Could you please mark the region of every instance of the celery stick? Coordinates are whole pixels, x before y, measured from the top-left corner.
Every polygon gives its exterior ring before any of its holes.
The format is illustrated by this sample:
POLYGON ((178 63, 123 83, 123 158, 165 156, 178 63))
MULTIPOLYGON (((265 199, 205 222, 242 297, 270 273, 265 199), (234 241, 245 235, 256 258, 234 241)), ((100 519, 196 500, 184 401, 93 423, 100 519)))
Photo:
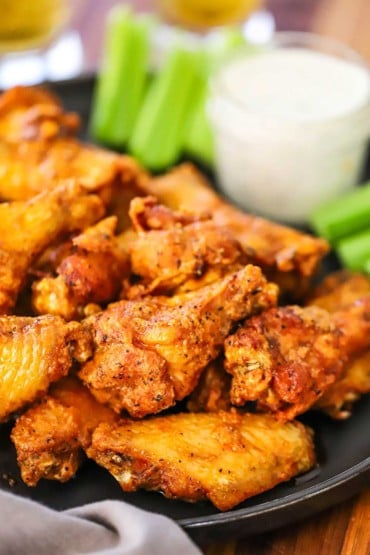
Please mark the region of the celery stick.
POLYGON ((320 235, 335 243, 337 240, 370 227, 370 183, 367 184, 344 196, 327 203, 315 210, 311 218, 311 223, 315 231, 320 235))
POLYGON ((213 141, 213 136, 207 116, 206 111, 206 104, 208 97, 208 83, 206 79, 199 78, 196 93, 196 98, 189 116, 184 143, 184 148, 187 153, 199 160, 204 162, 210 166, 212 165, 214 160, 213 141))
MULTIPOLYGON (((346 267, 352 270, 364 270, 366 264, 370 258, 370 226, 368 229, 359 233, 350 236, 340 241, 337 246, 337 251, 341 260, 346 267)), ((368 221, 368 226, 370 225, 368 221)))
POLYGON ((92 113, 91 132, 94 138, 115 146, 122 146, 128 141, 133 129, 144 93, 148 73, 149 43, 149 34, 152 18, 144 16, 135 17, 128 6, 115 6, 108 15, 105 38, 105 52, 101 70, 94 97, 92 113))
POLYGON ((176 162, 180 154, 183 143, 185 124, 197 76, 197 53, 185 50, 179 45, 170 52, 159 74, 154 77, 146 94, 129 146, 131 151, 144 165, 153 170, 160 170, 176 162))

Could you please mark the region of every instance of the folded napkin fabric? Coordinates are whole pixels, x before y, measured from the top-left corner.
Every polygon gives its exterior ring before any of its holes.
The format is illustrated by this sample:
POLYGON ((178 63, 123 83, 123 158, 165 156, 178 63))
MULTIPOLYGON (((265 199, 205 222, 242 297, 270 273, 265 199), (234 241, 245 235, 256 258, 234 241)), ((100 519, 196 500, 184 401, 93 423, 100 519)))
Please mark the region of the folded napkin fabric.
POLYGON ((0 492, 0 555, 151 555, 201 555, 200 551, 192 542, 186 534, 175 522, 164 516, 147 512, 120 501, 103 501, 64 511, 58 512, 24 498, 5 492, 0 492))

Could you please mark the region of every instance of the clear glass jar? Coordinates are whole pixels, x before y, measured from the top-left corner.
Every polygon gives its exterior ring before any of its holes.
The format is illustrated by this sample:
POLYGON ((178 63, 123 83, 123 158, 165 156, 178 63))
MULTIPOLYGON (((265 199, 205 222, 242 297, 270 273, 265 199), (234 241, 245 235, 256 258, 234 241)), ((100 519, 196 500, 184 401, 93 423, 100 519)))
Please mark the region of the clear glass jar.
POLYGON ((287 222, 299 224, 306 223, 314 207, 345 192, 358 183, 364 163, 370 131, 370 75, 368 66, 354 51, 335 41, 306 33, 278 33, 267 47, 253 58, 241 51, 227 60, 213 79, 208 110, 215 137, 215 158, 220 187, 228 197, 249 211, 287 222), (260 71, 261 59, 265 69, 260 71), (263 86, 259 90, 259 79, 263 86), (312 57, 312 53, 322 54, 312 57))

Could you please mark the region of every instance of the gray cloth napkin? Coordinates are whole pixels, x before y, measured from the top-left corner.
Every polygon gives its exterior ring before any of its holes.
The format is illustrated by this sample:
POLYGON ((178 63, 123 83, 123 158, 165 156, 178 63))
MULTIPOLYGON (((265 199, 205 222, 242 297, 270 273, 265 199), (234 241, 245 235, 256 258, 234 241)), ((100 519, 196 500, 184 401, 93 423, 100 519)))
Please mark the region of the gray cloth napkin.
POLYGON ((200 555, 201 553, 184 532, 175 522, 166 517, 144 511, 119 501, 102 501, 66 511, 58 512, 32 501, 4 492, 0 492, 0 555, 7 555, 175 555, 200 555))

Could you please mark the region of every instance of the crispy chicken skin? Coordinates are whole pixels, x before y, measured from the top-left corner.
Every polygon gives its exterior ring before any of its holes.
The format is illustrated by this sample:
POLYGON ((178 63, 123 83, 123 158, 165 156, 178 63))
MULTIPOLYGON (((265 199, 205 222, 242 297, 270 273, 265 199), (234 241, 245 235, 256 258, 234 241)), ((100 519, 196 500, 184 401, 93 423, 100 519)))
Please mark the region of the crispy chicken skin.
POLYGON ((90 446, 92 433, 97 426, 103 422, 112 423, 117 420, 117 415, 107 407, 100 404, 77 379, 69 377, 61 380, 52 386, 48 396, 44 398, 42 402, 29 409, 19 417, 12 431, 11 437, 17 452, 17 460, 20 467, 22 479, 28 486, 35 486, 41 478, 65 482, 74 476, 83 459, 83 450, 90 446))
POLYGON ((311 468, 315 461, 311 431, 298 422, 280 423, 267 415, 240 414, 222 412, 217 413, 179 414, 149 419, 142 421, 128 421, 113 425, 102 424, 94 432, 91 446, 87 451, 89 457, 111 472, 124 491, 135 491, 141 488, 160 491, 168 497, 192 502, 209 499, 219 510, 226 511, 250 497, 258 494, 311 468))
POLYGON ((246 321, 242 327, 225 341, 225 369, 233 376, 230 396, 233 404, 240 406, 247 401, 257 401, 258 410, 273 412, 278 419, 291 419, 309 409, 334 381, 340 377, 350 356, 361 351, 369 340, 370 326, 370 304, 365 303, 351 307, 345 311, 331 315, 325 310, 315 306, 303 308, 296 306, 290 306, 271 309, 246 321))
MULTIPOLYGON (((350 416, 353 403, 363 394, 370 392, 370 350, 367 350, 349 361, 345 366, 343 373, 337 381, 333 383, 317 402, 315 407, 338 419, 344 419, 350 416)), ((361 274, 353 273, 346 271, 341 271, 328 275, 316 289, 308 303, 320 306, 331 312, 342 310, 363 297, 370 295, 370 279, 361 274)), ((370 346, 370 337, 368 341, 370 346)))
POLYGON ((11 437, 17 452, 17 462, 20 469, 22 480, 29 486, 36 486, 40 479, 56 480, 62 482, 66 482, 74 476, 83 459, 83 452, 78 438, 79 432, 79 423, 75 409, 66 406, 51 397, 46 397, 40 403, 26 411, 17 421, 12 431, 11 437))
POLYGON ((276 304, 278 287, 266 281, 259 268, 250 265, 197 291, 168 298, 162 297, 145 298, 141 301, 121 301, 110 306, 107 310, 88 319, 86 325, 93 335, 96 348, 94 358, 82 367, 79 376, 101 402, 108 403, 117 411, 125 409, 133 416, 139 417, 158 412, 173 405, 176 400, 181 400, 193 390, 203 370, 220 352, 224 341, 234 324, 253 314, 276 304))
POLYGON ((345 419, 351 416, 352 408, 353 403, 359 399, 361 395, 370 392, 370 350, 368 350, 356 357, 347 364, 340 378, 328 388, 322 396, 316 401, 315 408, 323 411, 333 418, 338 419, 345 419))
POLYGON ((128 276, 130 269, 128 256, 125 251, 121 249, 114 234, 118 218, 112 216, 87 229, 82 234, 72 239, 71 251, 60 262, 57 268, 58 277, 46 277, 34 283, 32 301, 34 309, 37 314, 57 314, 67 320, 78 319, 86 315, 86 305, 111 302, 119 291, 122 279, 128 276))
POLYGON ((74 135, 79 128, 80 120, 77 114, 73 113, 64 113, 62 106, 57 98, 50 92, 45 89, 36 87, 25 87, 19 86, 8 90, 0 95, 0 141, 14 143, 27 140, 44 139, 49 139, 59 136, 63 136, 74 135))
POLYGON ((327 253, 329 248, 327 242, 323 240, 242 212, 229 204, 220 197, 209 187, 204 178, 193 166, 187 164, 178 167, 166 175, 155 178, 144 183, 143 187, 147 194, 156 196, 160 202, 175 210, 188 210, 196 213, 206 211, 213 215, 214 222, 222 227, 228 227, 240 242, 250 257, 252 262, 262 267, 268 277, 279 284, 281 288, 297 296, 301 295, 309 283, 309 279, 314 273, 321 258, 327 253))
POLYGON ((47 191, 29 201, 0 204, 0 314, 8 313, 13 308, 30 266, 45 248, 64 233, 80 230, 97 220, 104 214, 104 207, 98 196, 86 194, 81 187, 74 182, 68 182, 51 191, 47 191))
POLYGON ((197 289, 243 267, 247 262, 247 257, 239 243, 228 229, 217 225, 211 220, 200 217, 197 222, 195 216, 185 213, 176 213, 165 207, 155 203, 154 199, 150 197, 146 199, 134 199, 130 206, 130 214, 136 234, 128 249, 133 274, 139 277, 138 283, 126 291, 127 298, 135 298, 149 294, 174 294, 197 289))
POLYGON ((91 338, 86 329, 76 322, 66 323, 59 317, 48 315, 34 318, 30 317, 0 316, 0 421, 5 420, 7 416, 31 402, 41 394, 46 392, 50 384, 67 375, 71 367, 73 359, 83 362, 91 356, 91 338))
POLYGON ((230 392, 231 382, 231 376, 223 369, 223 359, 217 359, 209 364, 203 372, 196 387, 189 397, 187 404, 187 409, 191 412, 217 412, 221 410, 226 411, 231 410, 230 392))

